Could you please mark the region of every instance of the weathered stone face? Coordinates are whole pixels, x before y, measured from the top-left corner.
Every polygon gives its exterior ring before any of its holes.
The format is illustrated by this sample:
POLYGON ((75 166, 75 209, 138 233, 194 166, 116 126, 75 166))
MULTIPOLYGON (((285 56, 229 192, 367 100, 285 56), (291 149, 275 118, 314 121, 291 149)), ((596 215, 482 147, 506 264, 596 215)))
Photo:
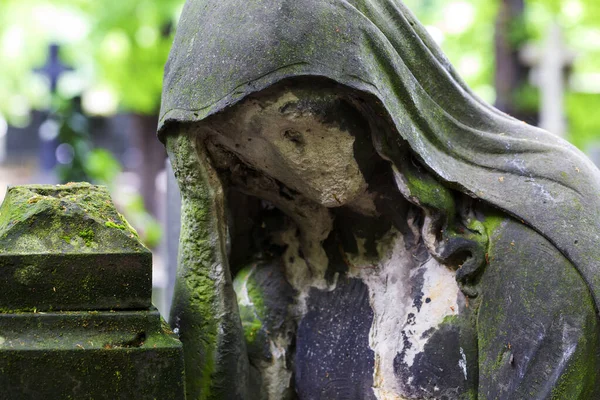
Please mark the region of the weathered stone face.
POLYGON ((222 145, 257 170, 268 171, 269 175, 318 204, 328 207, 335 207, 349 203, 365 192, 366 183, 355 157, 356 137, 364 137, 368 127, 364 120, 355 117, 346 110, 352 107, 333 92, 298 89, 283 93, 275 91, 244 102, 233 111, 220 114, 205 128, 216 144, 222 145), (344 116, 343 120, 336 120, 336 116, 344 116))
MULTIPOLYGON (((444 265, 427 252, 421 214, 415 208, 411 217, 407 214, 410 207, 395 184, 400 184, 408 197, 418 181, 407 169, 403 183, 397 183, 388 162, 378 157, 371 143, 369 123, 352 104, 347 90, 333 86, 297 87, 290 83, 275 86, 264 93, 257 94, 200 125, 184 127, 181 136, 197 139, 200 159, 208 158, 223 184, 230 188, 226 201, 234 205, 247 195, 269 203, 245 215, 251 220, 250 236, 257 238, 241 255, 239 226, 242 221, 230 211, 228 223, 237 239, 230 250, 241 260, 256 260, 236 274, 242 265, 231 264, 244 336, 250 362, 250 392, 267 399, 319 397, 320 392, 333 399, 412 397, 431 392, 438 396, 461 395, 473 390, 476 383, 476 340, 466 322, 471 315, 466 298, 459 288, 452 265, 444 265), (289 126, 290 109, 304 107, 303 123, 323 129, 319 135, 329 134, 339 142, 344 137, 352 138, 352 159, 364 188, 349 202, 323 204, 312 195, 319 185, 310 185, 310 172, 294 166, 295 153, 256 151, 273 145, 273 138, 284 138, 289 126), (293 189, 276 176, 300 174, 293 189), (444 374, 422 368, 434 360, 444 374), (396 221, 391 224, 389 211, 394 209, 396 221), (333 126, 337 127, 338 134, 324 131, 333 126), (439 354, 438 345, 449 349, 439 354)), ((345 168, 303 147, 301 154, 325 165, 319 176, 336 179, 341 184, 331 188, 335 196, 337 188, 351 185, 354 177, 345 173, 345 168)), ((454 212, 454 200, 442 201, 444 192, 438 188, 440 200, 427 205, 447 207, 442 212, 454 212)), ((431 251, 437 255, 442 247, 434 237, 431 251)))
MULTIPOLYGON (((167 143, 184 196, 184 207, 193 218, 184 221, 184 244, 181 277, 204 276, 202 286, 206 301, 192 305, 186 301, 192 293, 178 289, 173 316, 177 328, 181 331, 189 353, 210 351, 206 340, 200 344, 186 334, 217 339, 222 331, 229 336, 227 350, 244 355, 225 365, 202 357, 223 377, 233 374, 245 376, 248 382, 230 389, 242 398, 281 399, 309 399, 325 392, 331 399, 466 398, 522 393, 537 379, 536 373, 507 373, 527 369, 536 342, 519 332, 532 332, 538 324, 544 327, 548 340, 556 340, 570 326, 569 346, 589 335, 590 341, 579 342, 581 357, 560 344, 561 351, 548 344, 543 354, 559 351, 571 363, 598 363, 583 356, 597 347, 596 322, 590 297, 586 298, 584 315, 566 317, 558 327, 549 315, 572 307, 562 285, 555 286, 551 311, 542 297, 531 298, 526 285, 510 295, 511 300, 534 312, 524 319, 520 313, 503 314, 505 299, 489 286, 499 269, 516 270, 527 276, 538 269, 565 269, 558 252, 541 266, 534 254, 516 256, 541 239, 532 231, 512 245, 516 253, 499 253, 500 238, 517 234, 513 219, 439 183, 403 146, 396 150, 403 156, 394 166, 379 156, 370 143, 373 125, 369 115, 359 132, 343 122, 365 111, 345 89, 320 86, 298 90, 294 82, 286 82, 256 95, 201 124, 187 124, 167 143), (276 99, 289 99, 294 92, 294 104, 310 103, 316 97, 330 100, 319 104, 326 109, 345 98, 348 113, 329 114, 329 124, 346 128, 344 133, 362 146, 353 147, 354 159, 366 187, 351 201, 329 206, 310 196, 315 186, 301 184, 292 189, 271 174, 300 173, 285 157, 294 158, 294 154, 256 151, 273 144, 263 137, 283 127, 252 115, 278 103, 272 112, 287 113, 276 99), (507 330, 505 351, 494 347, 492 327, 507 330), (196 321, 213 321, 215 328, 202 334, 193 328, 196 321), (191 261, 199 255, 207 256, 206 271, 191 261), (211 247, 225 236, 231 238, 228 247, 211 247), (232 278, 238 305, 226 287, 232 278), (499 373, 514 385, 507 388, 499 383, 499 373), (250 128, 235 123, 245 119, 254 121, 250 128), (257 147, 241 145, 244 140, 259 143, 257 147), (196 307, 202 307, 202 313, 190 313, 196 307), (201 241, 196 227, 203 227, 201 241), (231 320, 221 321, 225 311, 231 320), (497 295, 487 299, 485 292, 497 295)), ((566 392, 586 396, 595 390, 588 375, 583 386, 577 390, 576 381, 565 376, 559 359, 543 356, 539 362, 556 372, 548 387, 566 381, 566 392)), ((188 386, 188 394, 201 397, 202 387, 214 381, 201 373, 188 386)), ((571 281, 574 277, 567 273, 563 278, 585 291, 583 281, 571 281)), ((197 362, 195 357, 188 355, 188 365, 197 362)), ((310 115, 319 124, 319 111, 310 115)))
POLYGON ((181 344, 151 305, 151 253, 140 243, 136 233, 116 210, 106 188, 83 184, 71 184, 64 186, 37 185, 10 188, 0 210, 0 382, 2 399, 37 399, 96 398, 183 399, 183 364, 181 344))

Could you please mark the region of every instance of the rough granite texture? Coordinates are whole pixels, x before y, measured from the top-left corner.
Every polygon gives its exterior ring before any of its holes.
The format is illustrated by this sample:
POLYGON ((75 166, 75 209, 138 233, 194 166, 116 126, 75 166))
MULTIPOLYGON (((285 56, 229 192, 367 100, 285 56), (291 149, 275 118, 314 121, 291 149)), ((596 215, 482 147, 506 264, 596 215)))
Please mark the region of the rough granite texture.
POLYGON ((183 400, 183 379, 184 371, 181 344, 166 324, 161 324, 160 316, 156 310, 146 311, 112 312, 63 312, 47 314, 34 313, 12 314, 0 314, 0 398, 8 400, 41 399, 55 400, 102 399, 139 399, 147 400, 162 399, 183 400))

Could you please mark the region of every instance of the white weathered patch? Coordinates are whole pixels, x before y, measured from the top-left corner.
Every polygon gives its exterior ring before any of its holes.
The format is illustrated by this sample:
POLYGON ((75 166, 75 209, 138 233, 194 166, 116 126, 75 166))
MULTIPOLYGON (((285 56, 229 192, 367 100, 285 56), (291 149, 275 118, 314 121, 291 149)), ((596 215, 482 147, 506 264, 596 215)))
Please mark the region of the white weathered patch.
POLYGON ((460 351, 461 358, 458 363, 458 364, 462 371, 464 376, 465 380, 467 380, 467 363, 466 356, 462 347, 461 346, 460 351))
POLYGON ((311 288, 330 291, 334 290, 337 285, 337 275, 332 283, 328 283, 325 276, 329 261, 326 253, 323 248, 319 238, 301 234, 299 239, 297 232, 297 228, 291 225, 287 230, 277 233, 274 238, 274 242, 287 248, 282 258, 285 268, 286 279, 297 292, 296 301, 294 307, 294 314, 299 320, 307 311, 307 302, 311 288), (303 257, 299 257, 299 253, 303 253, 303 257))
POLYGON ((400 395, 397 393, 393 392, 389 392, 382 389, 374 389, 378 400, 410 400, 410 399, 400 395))
POLYGON ((247 285, 249 279, 256 269, 256 265, 253 265, 247 275, 244 277, 242 287, 241 285, 241 289, 238 294, 237 292, 238 298, 238 302, 239 304, 244 306, 253 307, 254 305, 250 297, 248 292, 247 285))
POLYGON ((410 366, 413 364, 415 356, 422 352, 429 339, 423 339, 422 337, 425 332, 440 325, 447 316, 458 315, 458 305, 457 300, 459 296, 460 290, 455 278, 455 272, 440 264, 435 259, 431 258, 428 262, 418 269, 424 269, 423 302, 419 313, 417 307, 411 305, 410 312, 415 314, 414 325, 406 326, 405 331, 412 346, 405 353, 404 361, 410 366), (427 298, 431 300, 429 303, 425 302, 427 298))
POLYGON ((289 345, 288 340, 279 334, 274 340, 269 340, 270 348, 272 359, 270 365, 267 366, 261 369, 262 374, 266 388, 267 394, 267 399, 272 400, 278 400, 284 398, 284 395, 291 385, 292 371, 287 369, 287 353, 286 349, 289 345))
MULTIPOLYGON (((409 287, 402 283, 408 281, 410 272, 410 260, 407 256, 402 237, 393 232, 379 242, 382 246, 386 244, 392 247, 381 258, 377 264, 371 265, 371 260, 363 260, 359 257, 348 256, 354 267, 350 271, 349 275, 362 279, 369 289, 370 301, 374 314, 369 340, 369 345, 375 354, 375 363, 373 387, 378 400, 389 399, 391 393, 400 394, 397 380, 394 375, 394 359, 402 348, 401 329, 406 320, 411 301, 409 287)), ((363 240, 357 239, 360 254, 364 254, 363 240)))
MULTIPOLYGON (((394 360, 398 354, 404 352, 403 362, 410 367, 414 362, 416 355, 422 352, 430 337, 422 338, 425 332, 440 325, 446 317, 458 314, 457 298, 460 290, 455 280, 455 273, 432 258, 422 266, 414 268, 410 252, 406 250, 403 237, 393 230, 379 242, 379 261, 373 265, 373 260, 348 256, 353 266, 349 275, 362 279, 369 289, 371 306, 374 313, 374 317, 370 333, 369 344, 375 354, 374 391, 378 400, 399 399, 406 392, 394 372, 394 360), (419 273, 423 273, 424 278, 423 289, 423 301, 420 312, 412 302, 410 279, 419 273), (408 348, 404 348, 404 338, 411 344, 408 348), (408 321, 411 312, 415 316, 408 321), (431 299, 427 304, 426 298, 431 299)), ((364 254, 363 240, 357 239, 361 255, 364 254)))
POLYGON ((554 202, 555 204, 556 200, 552 194, 541 184, 537 183, 536 184, 532 178, 533 185, 537 190, 539 196, 544 198, 547 201, 554 202))

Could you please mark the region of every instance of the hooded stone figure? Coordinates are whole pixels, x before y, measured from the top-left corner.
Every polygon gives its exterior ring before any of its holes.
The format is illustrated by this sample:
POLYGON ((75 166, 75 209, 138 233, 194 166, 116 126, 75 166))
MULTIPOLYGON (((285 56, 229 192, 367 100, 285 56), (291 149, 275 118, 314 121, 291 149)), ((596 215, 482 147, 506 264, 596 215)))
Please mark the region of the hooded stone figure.
POLYGON ((177 284, 171 319, 184 344, 188 399, 598 399, 598 301, 600 297, 599 172, 576 148, 546 132, 509 117, 481 101, 468 89, 421 25, 399 0, 193 0, 186 3, 166 70, 159 136, 167 147, 182 193, 182 226, 177 284))

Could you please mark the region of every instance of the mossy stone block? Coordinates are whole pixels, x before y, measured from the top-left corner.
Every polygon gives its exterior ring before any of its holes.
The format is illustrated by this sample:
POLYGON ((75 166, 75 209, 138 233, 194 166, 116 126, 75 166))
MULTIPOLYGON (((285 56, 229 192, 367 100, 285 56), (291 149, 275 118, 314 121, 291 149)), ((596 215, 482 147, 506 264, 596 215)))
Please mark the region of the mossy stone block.
POLYGON ((179 400, 184 398, 183 377, 184 371, 183 356, 181 344, 160 317, 155 308, 147 311, 98 312, 77 312, 0 314, 0 399, 111 399, 144 399, 179 400))
POLYGON ((10 187, 0 210, 0 312, 68 310, 148 309, 151 305, 151 254, 140 242, 136 232, 117 211, 106 188, 83 183, 58 186, 38 185, 10 187))

